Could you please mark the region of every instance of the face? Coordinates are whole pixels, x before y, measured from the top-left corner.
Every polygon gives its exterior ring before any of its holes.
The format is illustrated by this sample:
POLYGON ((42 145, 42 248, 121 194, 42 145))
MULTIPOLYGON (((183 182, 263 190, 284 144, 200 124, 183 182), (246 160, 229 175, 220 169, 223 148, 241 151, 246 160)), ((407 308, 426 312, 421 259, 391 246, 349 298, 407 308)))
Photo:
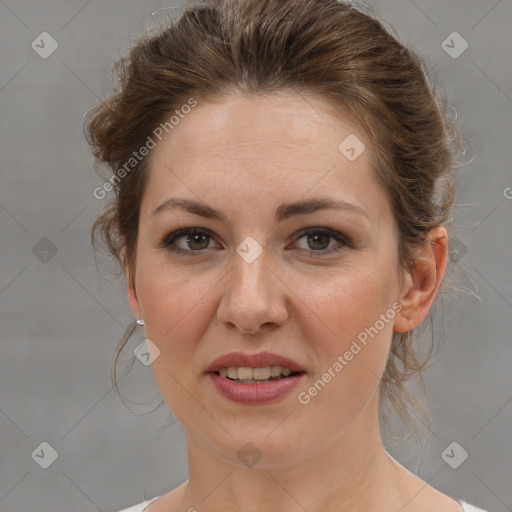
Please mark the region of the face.
POLYGON ((354 123, 333 110, 332 104, 321 98, 284 93, 265 98, 232 95, 217 102, 201 102, 152 150, 147 187, 141 205, 134 288, 129 287, 128 296, 134 315, 145 320, 146 337, 161 351, 151 366, 161 393, 189 436, 220 457, 238 464, 237 451, 251 441, 263 455, 262 463, 272 468, 324 449, 361 415, 370 398, 376 396, 379 379, 385 368, 399 307, 398 236, 388 196, 370 169, 371 146, 354 123), (269 352, 272 359, 223 366, 263 367, 280 355, 294 362, 302 373, 265 384, 218 382, 226 377, 205 372, 216 358, 235 352, 251 355, 269 352), (356 136, 367 148, 355 159, 338 147, 349 135, 356 136), (210 209, 190 211, 177 205, 157 208, 171 198, 206 203, 210 209), (319 202, 295 208, 293 203, 322 199, 337 202, 336 207, 318 208, 319 202), (265 386, 270 390, 258 393, 255 386, 265 386))

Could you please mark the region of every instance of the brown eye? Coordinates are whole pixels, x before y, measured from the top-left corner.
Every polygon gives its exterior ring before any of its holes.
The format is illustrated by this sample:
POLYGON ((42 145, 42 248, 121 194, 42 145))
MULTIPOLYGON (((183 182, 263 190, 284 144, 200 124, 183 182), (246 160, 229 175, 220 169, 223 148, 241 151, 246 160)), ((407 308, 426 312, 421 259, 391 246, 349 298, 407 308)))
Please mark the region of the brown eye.
POLYGON ((330 244, 332 238, 330 234, 324 233, 320 233, 318 234, 307 234, 306 238, 308 245, 314 250, 323 250, 327 249, 330 244))
POLYGON ((194 250, 202 250, 208 248, 210 237, 207 235, 200 233, 192 233, 184 236, 185 242, 188 246, 194 250), (206 245, 205 243, 206 240, 206 245))
POLYGON ((302 249, 311 254, 318 255, 336 253, 346 249, 348 247, 352 247, 351 242, 345 237, 339 233, 334 231, 328 230, 324 228, 310 228, 302 232, 302 233, 298 240, 305 239, 307 247, 302 249), (338 243, 336 244, 331 245, 333 241, 338 243))
POLYGON ((213 240, 210 234, 203 230, 196 228, 188 228, 184 229, 180 229, 167 236, 159 246, 159 247, 168 249, 173 252, 184 253, 198 253, 207 249, 213 240))

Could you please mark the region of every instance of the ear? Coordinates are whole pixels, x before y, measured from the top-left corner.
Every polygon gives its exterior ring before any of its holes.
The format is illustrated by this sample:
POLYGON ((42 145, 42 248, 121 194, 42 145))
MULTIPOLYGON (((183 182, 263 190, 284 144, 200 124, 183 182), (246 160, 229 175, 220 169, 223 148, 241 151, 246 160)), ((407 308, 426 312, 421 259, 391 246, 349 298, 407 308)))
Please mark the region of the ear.
POLYGON ((141 310, 137 296, 136 291, 129 281, 127 283, 127 296, 130 307, 136 318, 138 319, 142 318, 141 310))
MULTIPOLYGON (((135 284, 132 284, 131 273, 128 265, 125 265, 124 268, 127 286, 126 292, 129 305, 133 313, 138 320, 143 317, 135 288, 135 284)), ((133 283, 136 281, 133 279, 133 283)))
POLYGON ((445 227, 439 226, 430 231, 428 235, 429 242, 425 242, 417 249, 412 270, 407 276, 403 283, 398 301, 402 306, 402 310, 395 317, 394 332, 406 332, 418 326, 428 314, 434 302, 445 272, 448 260, 448 236, 445 227))

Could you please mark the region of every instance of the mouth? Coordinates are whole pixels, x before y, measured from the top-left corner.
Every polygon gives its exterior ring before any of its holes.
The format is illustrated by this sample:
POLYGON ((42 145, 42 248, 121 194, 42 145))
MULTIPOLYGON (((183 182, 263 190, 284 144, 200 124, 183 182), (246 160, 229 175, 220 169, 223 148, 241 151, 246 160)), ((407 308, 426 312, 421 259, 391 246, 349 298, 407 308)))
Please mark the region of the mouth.
POLYGON ((206 373, 218 393, 229 400, 247 405, 252 404, 260 404, 282 399, 293 391, 305 377, 307 372, 299 363, 280 355, 267 352, 263 352, 255 354, 248 354, 241 352, 233 352, 219 357, 206 368, 206 373))
POLYGON ((224 367, 213 373, 223 378, 240 384, 253 385, 259 385, 292 377, 306 373, 303 371, 292 371, 290 368, 278 366, 268 366, 264 367, 259 367, 255 368, 251 367, 224 367))

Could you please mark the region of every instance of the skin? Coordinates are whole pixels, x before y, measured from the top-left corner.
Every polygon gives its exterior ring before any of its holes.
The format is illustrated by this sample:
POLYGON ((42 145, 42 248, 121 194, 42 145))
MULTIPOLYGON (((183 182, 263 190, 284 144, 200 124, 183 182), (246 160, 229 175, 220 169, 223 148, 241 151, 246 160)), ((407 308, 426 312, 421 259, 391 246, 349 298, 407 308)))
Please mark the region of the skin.
POLYGON ((379 380, 386 366, 393 332, 404 332, 418 326, 430 310, 446 269, 448 236, 443 226, 435 229, 428 236, 434 244, 419 247, 412 273, 401 277, 398 268, 398 233, 387 193, 375 179, 370 166, 371 146, 357 126, 322 98, 285 92, 265 97, 247 97, 234 93, 215 102, 201 101, 151 152, 147 187, 141 206, 135 275, 127 272, 129 304, 136 318, 144 318, 146 335, 161 351, 151 366, 164 399, 187 432, 189 478, 183 485, 152 503, 146 510, 150 512, 198 510, 255 512, 260 510, 344 512, 354 511, 460 512, 461 506, 407 471, 386 453, 381 442, 378 418, 379 380), (257 405, 236 404, 218 394, 203 371, 217 356, 239 350, 251 353, 271 351, 301 362, 308 375, 298 388, 277 402, 257 405), (353 340, 397 303, 403 308, 306 406, 298 402, 297 393, 308 389, 350 346, 353 340), (343 209, 321 210, 275 222, 273 213, 281 203, 326 196, 339 198, 363 208, 365 216, 343 209), (170 196, 203 201, 224 213, 226 221, 205 218, 178 208, 151 216, 151 212, 170 196), (205 229, 212 238, 179 238, 173 245, 196 254, 178 254, 157 246, 172 232, 184 226, 205 229), (366 144, 366 150, 354 161, 347 160, 337 146, 351 133, 366 144), (332 238, 309 239, 301 233, 307 227, 326 228, 348 237, 353 246, 344 246, 332 238), (235 250, 248 235, 254 238, 264 250, 256 260, 248 264, 235 250), (247 468, 236 454, 249 441, 263 454, 255 466, 247 468), (334 247, 343 247, 339 253, 328 253, 334 247))

